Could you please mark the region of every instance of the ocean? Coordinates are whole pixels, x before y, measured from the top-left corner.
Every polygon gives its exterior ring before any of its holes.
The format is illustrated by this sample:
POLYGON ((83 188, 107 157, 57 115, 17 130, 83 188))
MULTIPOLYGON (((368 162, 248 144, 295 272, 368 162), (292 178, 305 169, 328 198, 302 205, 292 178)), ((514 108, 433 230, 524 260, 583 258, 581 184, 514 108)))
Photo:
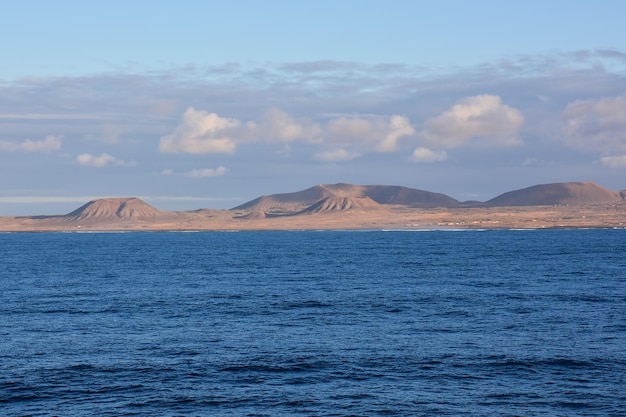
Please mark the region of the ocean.
POLYGON ((626 415, 626 230, 589 230, 395 231, 48 233, 0 233, 0 416, 622 416, 626 415))

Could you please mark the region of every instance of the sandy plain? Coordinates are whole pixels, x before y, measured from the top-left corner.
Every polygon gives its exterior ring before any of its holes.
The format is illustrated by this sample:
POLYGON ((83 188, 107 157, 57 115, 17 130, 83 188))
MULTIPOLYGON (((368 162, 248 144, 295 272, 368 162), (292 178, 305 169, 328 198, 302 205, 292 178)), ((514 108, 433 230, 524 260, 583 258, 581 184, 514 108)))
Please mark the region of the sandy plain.
POLYGON ((412 230, 443 229, 528 229, 551 228, 626 228, 626 203, 620 202, 612 204, 598 204, 582 206, 532 206, 481 208, 444 208, 418 209, 401 206, 390 206, 383 209, 356 209, 344 211, 272 216, 252 211, 238 210, 220 210, 206 209, 182 212, 158 211, 148 218, 119 218, 114 216, 77 219, 62 216, 0 217, 0 231, 10 232, 57 231, 164 231, 223 230, 375 230, 391 229, 412 230))

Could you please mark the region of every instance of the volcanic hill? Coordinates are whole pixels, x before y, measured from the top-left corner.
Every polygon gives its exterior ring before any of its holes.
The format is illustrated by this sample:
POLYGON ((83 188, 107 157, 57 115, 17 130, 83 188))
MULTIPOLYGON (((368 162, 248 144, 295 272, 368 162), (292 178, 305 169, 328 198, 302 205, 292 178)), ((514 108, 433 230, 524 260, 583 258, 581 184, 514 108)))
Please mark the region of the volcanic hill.
POLYGON ((591 204, 596 204, 609 203, 622 200, 624 199, 624 194, 619 192, 609 190, 601 186, 591 182, 570 182, 566 183, 557 183, 537 185, 522 189, 508 192, 494 198, 484 204, 491 207, 518 206, 572 205, 577 206, 591 204))
POLYGON ((461 202, 444 194, 398 186, 335 184, 320 184, 298 192, 262 196, 229 210, 202 209, 190 211, 164 211, 156 209, 138 198, 109 198, 94 200, 65 215, 43 216, 0 217, 0 231, 135 230, 280 230, 349 229, 479 228, 604 227, 626 227, 626 191, 612 191, 590 182, 570 182, 538 185, 505 193, 485 202, 461 202))
POLYGON ((342 183, 334 184, 320 184, 299 192, 268 195, 257 198, 234 208, 231 210, 243 210, 272 216, 301 214, 324 211, 343 211, 359 209, 384 209, 389 206, 400 206, 423 209, 436 208, 493 207, 571 205, 602 204, 624 200, 624 192, 612 191, 591 182, 569 182, 538 185, 505 193, 486 202, 461 202, 444 194, 398 186, 372 185, 354 185, 342 183))
POLYGON ((149 205, 143 201, 137 198, 107 198, 103 199, 93 200, 80 207, 74 211, 63 216, 64 220, 71 221, 110 220, 120 220, 124 219, 141 220, 149 221, 157 218, 165 213, 149 205))
POLYGON ((370 185, 356 185, 340 183, 336 184, 320 184, 299 192, 276 194, 257 198, 234 208, 231 210, 248 210, 254 212, 263 212, 274 215, 279 215, 328 211, 344 211, 358 209, 383 209, 389 205, 401 205, 413 208, 427 208, 442 207, 451 208, 460 207, 461 203, 447 195, 398 186, 370 185))

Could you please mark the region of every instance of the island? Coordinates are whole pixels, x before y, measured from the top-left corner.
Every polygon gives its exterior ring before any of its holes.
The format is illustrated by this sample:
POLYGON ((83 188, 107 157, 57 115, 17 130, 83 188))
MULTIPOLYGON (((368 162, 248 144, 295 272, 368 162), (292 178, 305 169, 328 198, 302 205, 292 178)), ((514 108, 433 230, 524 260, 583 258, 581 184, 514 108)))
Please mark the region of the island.
POLYGON ((189 211, 166 211, 157 209, 138 198, 131 197, 98 199, 90 201, 70 213, 50 216, 0 216, 0 232, 72 231, 155 231, 254 230, 368 230, 493 229, 584 228, 626 228, 626 191, 613 191, 591 182, 569 182, 537 185, 505 193, 485 202, 473 201, 462 202, 443 194, 406 187, 385 185, 320 184, 298 192, 262 196, 228 210, 210 209, 206 208, 189 211))

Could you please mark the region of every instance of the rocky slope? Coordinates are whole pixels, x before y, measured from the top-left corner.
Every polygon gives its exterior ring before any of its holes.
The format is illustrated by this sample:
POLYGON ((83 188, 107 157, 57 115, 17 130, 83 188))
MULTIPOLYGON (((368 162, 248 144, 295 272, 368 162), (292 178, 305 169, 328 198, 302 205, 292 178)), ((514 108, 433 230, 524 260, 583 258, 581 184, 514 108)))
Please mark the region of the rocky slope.
POLYGON ((231 210, 245 210, 262 215, 290 215, 323 211, 344 211, 362 209, 382 209, 391 205, 427 209, 432 208, 491 207, 530 206, 573 205, 601 204, 625 200, 625 193, 612 191, 591 182, 569 182, 538 185, 505 193, 486 202, 471 202, 463 203, 444 194, 398 186, 337 184, 322 184, 297 192, 263 196, 236 207, 231 210))
POLYGON ((385 208, 379 206, 390 205, 401 205, 414 208, 429 208, 440 207, 453 208, 461 206, 460 202, 444 194, 436 193, 399 186, 366 185, 339 184, 320 184, 299 192, 269 195, 257 198, 234 208, 231 210, 247 210, 277 215, 316 212, 320 210, 344 211, 358 209, 364 209, 385 208))
POLYGON ((485 205, 492 207, 517 206, 571 205, 577 206, 591 204, 600 204, 613 202, 622 200, 624 197, 623 193, 612 191, 591 182, 569 182, 567 183, 557 183, 537 185, 530 187, 505 193, 486 202, 485 205))
POLYGON ((143 201, 137 198, 108 198, 95 200, 89 202, 70 213, 63 216, 63 220, 72 221, 113 220, 121 220, 126 219, 152 221, 165 213, 149 205, 143 201))
POLYGON ((531 228, 554 227, 614 227, 621 228, 626 226, 626 191, 611 191, 596 184, 588 183, 559 183, 538 185, 505 193, 486 202, 460 202, 443 194, 397 186, 336 184, 322 184, 298 192, 263 196, 230 210, 216 210, 206 209, 176 212, 159 210, 136 198, 110 198, 91 201, 66 215, 42 216, 0 217, 0 231, 169 230, 250 230, 359 229, 450 228, 531 228))

